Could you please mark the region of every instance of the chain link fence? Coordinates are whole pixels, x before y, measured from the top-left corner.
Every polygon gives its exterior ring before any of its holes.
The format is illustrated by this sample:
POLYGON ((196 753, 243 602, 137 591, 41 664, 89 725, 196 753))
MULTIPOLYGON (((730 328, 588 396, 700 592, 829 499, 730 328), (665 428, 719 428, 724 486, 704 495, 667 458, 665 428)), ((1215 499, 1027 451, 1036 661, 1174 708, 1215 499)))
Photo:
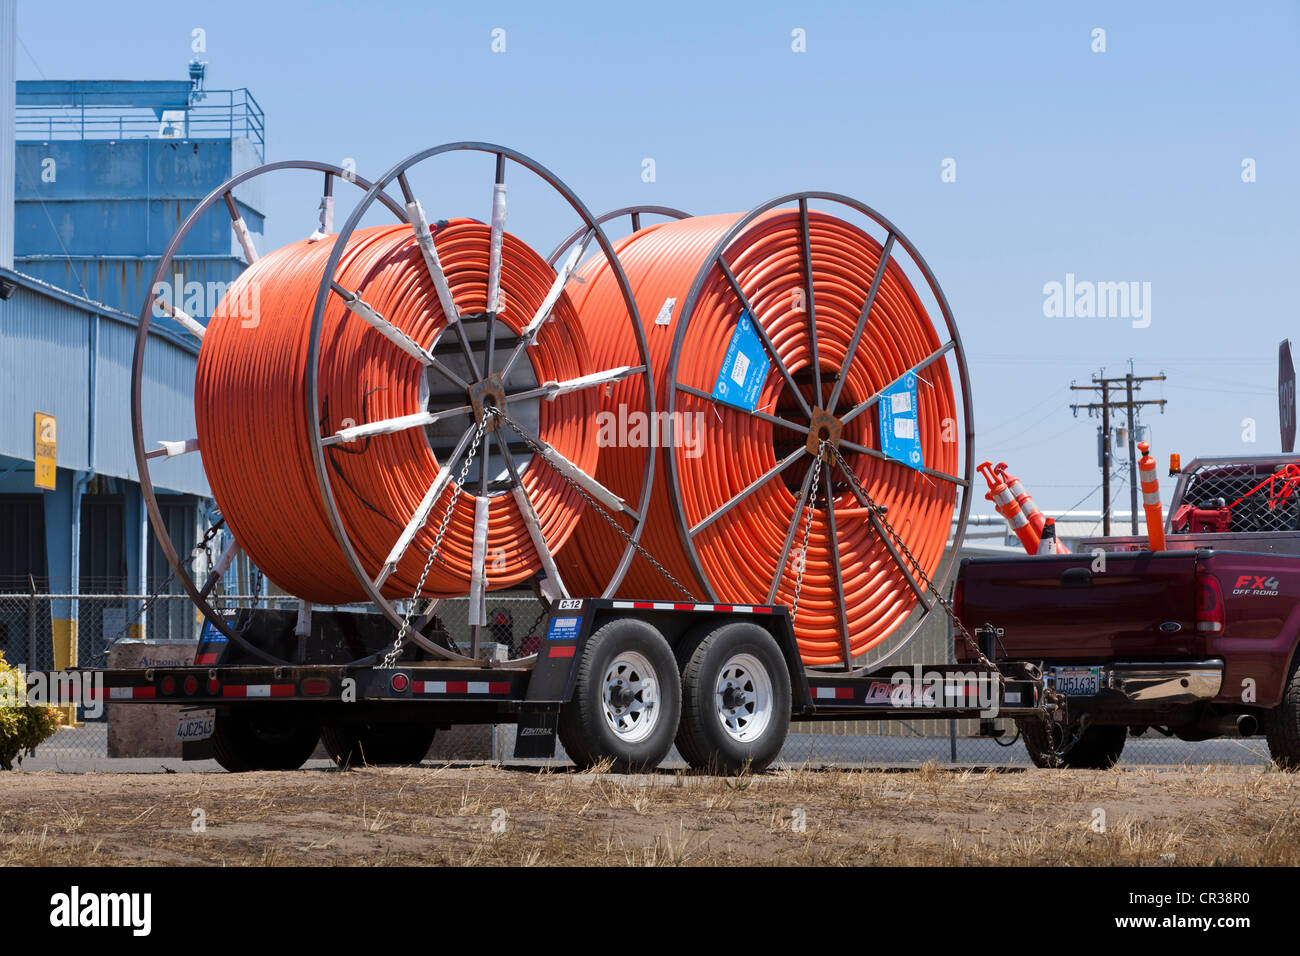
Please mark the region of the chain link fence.
MULTIPOLYGON (((106 666, 109 646, 119 641, 143 642, 147 648, 196 642, 204 623, 186 596, 175 594, 147 595, 30 593, 0 593, 0 650, 8 661, 41 671, 56 667, 55 643, 71 633, 67 621, 76 620, 76 661, 83 667, 106 666)), ((914 766, 926 763, 991 766, 1031 766, 1010 720, 998 722, 1005 732, 1000 742, 978 736, 978 721, 934 720, 795 722, 778 762, 792 766, 914 766)), ((24 763, 24 768, 68 771, 177 769, 181 764, 165 759, 110 760, 107 755, 107 714, 61 730, 24 763)), ((1266 764, 1270 758, 1262 738, 1185 742, 1150 731, 1127 742, 1120 765, 1266 764)), ((489 595, 486 640, 504 646, 510 659, 535 652, 545 631, 544 606, 532 595, 489 595)), ((950 660, 949 621, 933 614, 910 644, 888 661, 902 668, 950 660)), ((479 749, 454 751, 465 758, 509 760, 513 754, 514 727, 503 725, 487 736, 479 749)), ((445 629, 465 647, 468 633, 467 599, 442 600, 434 611, 445 629)), ((297 600, 286 596, 226 596, 217 605, 295 609, 297 600)), ((665 766, 682 766, 674 749, 665 766)))

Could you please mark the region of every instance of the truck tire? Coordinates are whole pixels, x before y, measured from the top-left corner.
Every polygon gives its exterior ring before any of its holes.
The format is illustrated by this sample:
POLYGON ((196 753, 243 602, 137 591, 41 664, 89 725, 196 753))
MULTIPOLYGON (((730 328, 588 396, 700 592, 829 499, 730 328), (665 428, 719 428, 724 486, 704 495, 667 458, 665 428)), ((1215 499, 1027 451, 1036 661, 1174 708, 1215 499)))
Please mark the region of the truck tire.
POLYGON ((434 726, 416 722, 389 723, 349 722, 344 724, 326 725, 322 732, 321 741, 332 760, 342 769, 364 766, 418 766, 430 750, 435 734, 434 726))
POLYGON ((1278 768, 1287 771, 1300 771, 1300 657, 1293 665, 1279 704, 1264 715, 1263 728, 1271 757, 1278 768))
POLYGON ((561 708, 557 732, 567 755, 583 769, 608 759, 613 761, 611 771, 622 773, 650 770, 657 766, 671 749, 677 730, 681 706, 681 685, 674 655, 663 635, 646 621, 625 617, 608 620, 588 639, 577 665, 573 699, 561 708))
POLYGON ((319 724, 305 723, 295 714, 272 704, 253 704, 234 708, 216 717, 212 736, 213 756, 227 772, 246 772, 262 770, 286 771, 300 769, 315 750, 321 735, 319 724))
MULTIPOLYGON (((1059 766, 1071 769, 1087 769, 1102 770, 1109 769, 1117 763, 1123 751, 1127 735, 1127 726, 1093 725, 1085 730, 1081 737, 1059 760, 1059 766)), ((1047 730, 1042 720, 1037 718, 1023 718, 1016 721, 1031 761, 1039 768, 1053 768, 1049 752, 1047 730)), ((1060 725, 1052 722, 1053 744, 1060 744, 1060 725)))
POLYGON ((784 745, 791 715, 791 689, 789 673, 779 646, 768 631, 750 622, 732 621, 704 632, 678 646, 677 656, 682 668, 682 714, 676 738, 677 750, 693 768, 719 774, 733 775, 747 769, 755 773, 769 766, 784 745))

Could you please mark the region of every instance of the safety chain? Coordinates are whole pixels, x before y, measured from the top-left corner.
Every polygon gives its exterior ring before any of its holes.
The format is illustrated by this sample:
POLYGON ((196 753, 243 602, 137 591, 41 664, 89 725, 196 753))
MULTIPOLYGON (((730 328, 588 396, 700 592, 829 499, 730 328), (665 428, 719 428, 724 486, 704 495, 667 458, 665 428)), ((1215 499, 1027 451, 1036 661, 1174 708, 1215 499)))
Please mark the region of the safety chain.
POLYGON ((470 447, 454 485, 453 493, 448 503, 424 567, 407 608, 397 637, 388 651, 377 665, 377 669, 390 669, 394 667, 402 650, 419 597, 423 590, 427 577, 438 554, 456 504, 461 493, 471 464, 486 428, 489 415, 498 413, 489 408, 483 418, 478 422, 470 447))
POLYGON ((807 560, 807 551, 815 506, 815 502, 822 471, 822 455, 825 451, 828 443, 823 439, 819 445, 819 452, 817 460, 813 466, 815 470, 810 490, 805 502, 807 513, 796 572, 796 579, 790 615, 792 622, 797 614, 807 560))
POLYGON ((557 467, 546 451, 524 432, 522 428, 503 412, 499 412, 500 418, 509 426, 532 451, 550 464, 555 473, 578 492, 585 501, 594 508, 611 527, 664 577, 692 602, 699 600, 679 581, 648 551, 632 538, 604 508, 597 502, 574 480, 557 467))
MULTIPOLYGON (((859 499, 864 502, 892 539, 897 548, 912 566, 914 575, 949 617, 965 643, 981 664, 993 672, 1001 687, 1007 679, 997 666, 982 651, 977 641, 957 615, 952 605, 935 586, 894 526, 889 522, 883 511, 860 484, 856 475, 836 446, 833 450, 837 463, 859 499)), ((1044 709, 1039 712, 1044 723, 1046 755, 1050 767, 1059 766, 1061 756, 1077 742, 1079 734, 1063 748, 1057 748, 1054 739, 1054 724, 1044 709)), ((1064 705, 1064 699, 1043 681, 1044 699, 1058 706, 1064 705)))

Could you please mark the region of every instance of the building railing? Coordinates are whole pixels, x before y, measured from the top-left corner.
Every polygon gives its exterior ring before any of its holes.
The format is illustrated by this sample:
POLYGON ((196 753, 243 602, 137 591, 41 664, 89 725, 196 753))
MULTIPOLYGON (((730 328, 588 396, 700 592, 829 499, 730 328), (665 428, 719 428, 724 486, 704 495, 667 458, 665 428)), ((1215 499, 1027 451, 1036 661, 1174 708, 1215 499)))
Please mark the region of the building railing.
POLYGON ((264 156, 265 136, 265 117, 260 105, 246 88, 232 90, 205 90, 186 107, 171 109, 94 103, 22 104, 17 105, 16 139, 20 141, 150 139, 177 140, 245 138, 254 145, 260 158, 264 156))

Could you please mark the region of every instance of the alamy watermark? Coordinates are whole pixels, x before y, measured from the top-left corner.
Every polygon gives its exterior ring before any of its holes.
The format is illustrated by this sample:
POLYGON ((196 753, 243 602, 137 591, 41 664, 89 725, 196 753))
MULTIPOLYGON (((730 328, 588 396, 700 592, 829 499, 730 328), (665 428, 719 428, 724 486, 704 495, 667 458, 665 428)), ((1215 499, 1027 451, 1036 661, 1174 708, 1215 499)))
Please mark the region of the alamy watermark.
POLYGON ((888 683, 883 681, 873 682, 867 690, 866 703, 888 704, 895 707, 940 708, 968 707, 973 703, 978 706, 980 717, 995 718, 1000 710, 999 686, 996 674, 977 671, 924 671, 918 663, 909 670, 900 670, 893 673, 888 683))
POLYGON ((597 442, 599 447, 641 448, 648 447, 681 448, 688 459, 698 458, 703 454, 702 435, 704 412, 685 413, 677 411, 648 413, 638 410, 629 410, 625 404, 620 404, 617 413, 607 410, 600 411, 595 418, 598 427, 597 442))
POLYGON ((1043 285, 1043 315, 1048 318, 1111 318, 1130 319, 1133 328, 1147 328, 1151 322, 1151 283, 1134 281, 1100 281, 1078 280, 1074 273, 1067 273, 1064 282, 1050 281, 1043 285))
POLYGON ((185 281, 182 275, 178 274, 171 280, 165 280, 155 283, 152 290, 154 298, 152 313, 155 318, 170 318, 173 309, 180 310, 191 318, 206 320, 211 318, 220 306, 229 318, 238 319, 242 328, 256 328, 260 322, 260 283, 256 281, 226 282, 212 280, 205 282, 185 281))
POLYGON ((96 719, 103 715, 105 695, 103 672, 34 671, 20 676, 27 689, 25 694, 20 690, 18 676, 12 673, 0 674, 0 708, 79 705, 83 707, 83 714, 88 719, 96 719))

